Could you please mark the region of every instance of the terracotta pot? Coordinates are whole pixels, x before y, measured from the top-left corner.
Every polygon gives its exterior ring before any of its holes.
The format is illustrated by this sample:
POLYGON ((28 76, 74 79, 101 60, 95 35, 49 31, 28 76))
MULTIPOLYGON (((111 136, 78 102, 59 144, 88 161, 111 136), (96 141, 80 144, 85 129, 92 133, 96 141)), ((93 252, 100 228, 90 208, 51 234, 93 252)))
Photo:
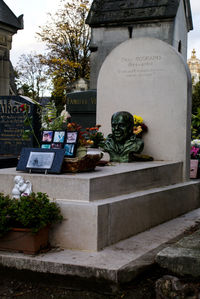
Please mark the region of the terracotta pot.
POLYGON ((30 231, 30 229, 22 228, 14 228, 10 231, 4 236, 0 238, 0 250, 9 251, 22 252, 26 254, 34 254, 38 253, 41 249, 44 249, 48 244, 48 240, 49 228, 48 226, 44 228, 43 228, 35 234, 30 231))

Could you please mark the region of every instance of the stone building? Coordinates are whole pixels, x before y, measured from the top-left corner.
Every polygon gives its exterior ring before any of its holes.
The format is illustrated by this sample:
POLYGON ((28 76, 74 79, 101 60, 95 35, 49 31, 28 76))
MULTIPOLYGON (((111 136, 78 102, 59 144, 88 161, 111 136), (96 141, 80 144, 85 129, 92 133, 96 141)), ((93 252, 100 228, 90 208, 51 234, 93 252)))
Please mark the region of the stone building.
POLYGON ((97 79, 100 68, 107 55, 119 44, 130 38, 143 37, 153 37, 165 41, 177 49, 183 56, 186 62, 187 60, 187 33, 193 29, 190 2, 190 0, 126 0, 94 0, 90 10, 86 21, 91 28, 91 43, 90 47, 92 52, 91 57, 91 71, 90 88, 96 88, 97 79))
POLYGON ((192 79, 193 77, 193 84, 197 84, 195 83, 199 82, 200 78, 200 58, 199 60, 196 56, 196 52, 194 48, 191 55, 191 59, 190 57, 187 62, 191 73, 192 79))
POLYGON ((5 3, 3 0, 0 0, 0 96, 4 96, 9 95, 14 93, 13 90, 14 89, 13 84, 12 73, 13 75, 12 67, 10 61, 10 52, 12 44, 12 36, 17 33, 18 29, 23 29, 23 15, 16 17, 14 14, 10 9, 5 3))

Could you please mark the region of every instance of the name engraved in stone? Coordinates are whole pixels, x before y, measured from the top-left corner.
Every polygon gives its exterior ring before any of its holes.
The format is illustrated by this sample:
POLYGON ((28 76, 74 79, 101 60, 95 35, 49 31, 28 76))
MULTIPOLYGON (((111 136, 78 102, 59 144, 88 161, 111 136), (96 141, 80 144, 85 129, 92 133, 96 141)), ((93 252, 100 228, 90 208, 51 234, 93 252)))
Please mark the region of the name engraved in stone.
MULTIPOLYGON (((21 103, 19 103, 15 101, 0 100, 0 115, 1 113, 6 114, 11 114, 22 113, 20 106, 21 106, 21 103)), ((27 105, 29 110, 30 112, 30 107, 31 106, 27 105)))
POLYGON ((161 66, 160 68, 160 63, 162 59, 162 56, 158 55, 146 55, 142 56, 136 56, 135 58, 123 57, 121 59, 121 67, 122 68, 118 69, 118 74, 122 76, 129 77, 149 77, 153 76, 153 74, 164 71, 163 70, 161 66))
POLYGON ((71 98, 67 99, 67 104, 70 105, 85 105, 92 104, 96 104, 96 98, 88 99, 69 99, 71 98))

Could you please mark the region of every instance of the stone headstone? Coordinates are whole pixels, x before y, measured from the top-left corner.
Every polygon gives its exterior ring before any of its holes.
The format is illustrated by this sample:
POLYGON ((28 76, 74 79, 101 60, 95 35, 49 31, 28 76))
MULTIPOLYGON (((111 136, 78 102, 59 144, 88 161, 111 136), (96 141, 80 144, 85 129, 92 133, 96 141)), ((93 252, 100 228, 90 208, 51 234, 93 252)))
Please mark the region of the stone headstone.
POLYGON ((141 116, 149 129, 148 133, 144 137, 145 148, 144 153, 153 156, 155 160, 176 161, 184 161, 184 176, 188 178, 189 174, 190 123, 191 112, 191 79, 188 67, 175 49, 168 44, 160 40, 151 38, 139 38, 137 39, 130 39, 117 47, 111 52, 102 65, 98 79, 97 98, 97 123, 102 124, 102 130, 106 135, 111 131, 111 127, 110 123, 112 114, 118 111, 126 111, 141 116))
POLYGON ((88 91, 76 92, 68 93, 66 102, 67 106, 67 110, 68 110, 71 116, 71 121, 74 122, 78 123, 80 125, 84 128, 89 127, 96 125, 96 90, 86 90, 88 91))
POLYGON ((31 136, 28 141, 22 140, 22 135, 24 128, 24 115, 21 110, 20 105, 27 104, 30 112, 29 115, 33 117, 33 121, 32 124, 37 134, 39 134, 39 121, 37 111, 37 107, 30 98, 21 96, 1 96, 0 99, 0 155, 11 155, 16 156, 20 154, 22 147, 32 147, 37 146, 31 136))

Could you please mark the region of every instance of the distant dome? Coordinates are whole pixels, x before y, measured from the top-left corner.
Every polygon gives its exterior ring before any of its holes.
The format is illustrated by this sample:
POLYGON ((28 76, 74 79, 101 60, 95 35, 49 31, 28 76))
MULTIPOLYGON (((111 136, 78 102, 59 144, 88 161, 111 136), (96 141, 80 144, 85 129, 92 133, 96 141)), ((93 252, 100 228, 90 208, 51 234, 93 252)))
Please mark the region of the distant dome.
POLYGON ((191 75, 194 79, 194 83, 197 83, 199 81, 200 77, 200 58, 199 60, 196 56, 196 52, 195 49, 193 49, 191 57, 187 62, 191 73, 191 75))

